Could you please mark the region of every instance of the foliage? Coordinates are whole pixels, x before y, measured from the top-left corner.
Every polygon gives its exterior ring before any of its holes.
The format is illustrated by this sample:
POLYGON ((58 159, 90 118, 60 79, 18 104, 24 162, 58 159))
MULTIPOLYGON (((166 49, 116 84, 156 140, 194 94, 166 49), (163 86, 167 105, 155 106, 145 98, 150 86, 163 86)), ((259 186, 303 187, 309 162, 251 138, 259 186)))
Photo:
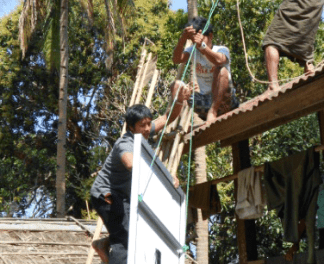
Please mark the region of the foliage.
MULTIPOLYGON (((107 37, 108 20, 104 1, 94 0, 91 20, 85 2, 72 0, 69 3, 69 62, 67 156, 67 208, 71 207, 69 213, 77 217, 88 217, 85 200, 89 201, 89 193, 95 174, 100 168, 120 134, 124 120, 123 116, 130 99, 142 47, 145 43, 147 49, 158 57, 158 65, 161 75, 155 91, 151 109, 156 117, 166 109, 170 83, 175 79, 175 67, 171 61, 173 50, 187 20, 187 15, 181 11, 173 12, 168 9, 168 0, 150 1, 136 0, 131 13, 125 13, 125 35, 119 27, 114 40, 114 52, 111 51, 107 37)), ((40 16, 41 23, 36 27, 23 60, 18 39, 18 23, 21 6, 16 11, 0 20, 0 207, 0 211, 10 215, 24 216, 33 207, 35 216, 48 216, 52 211, 46 198, 55 197, 55 190, 57 127, 58 76, 55 40, 58 30, 55 18, 57 14, 54 7, 47 15, 40 16)), ((251 164, 256 165, 275 160, 320 143, 316 114, 312 114, 266 132, 250 139, 251 164)), ((266 85, 252 82, 246 67, 236 8, 236 0, 221 1, 212 18, 214 29, 214 43, 227 45, 231 52, 231 66, 239 100, 243 102, 260 94, 266 89, 266 85)), ((260 0, 250 1, 240 0, 241 15, 250 67, 258 79, 267 80, 261 43, 268 26, 281 0, 260 0)), ((224 212, 210 219, 210 263, 228 263, 237 261, 236 222, 234 215, 234 183, 217 184, 224 212)), ((259 257, 282 254, 289 245, 282 241, 282 227, 273 212, 267 212, 265 216, 256 221, 259 257)), ((208 180, 219 178, 232 174, 232 159, 231 148, 221 148, 219 142, 207 146, 208 180)), ((279 77, 284 79, 298 76, 303 70, 286 59, 281 59, 279 77)), ((315 42, 315 58, 317 63, 323 59, 324 49, 323 23, 321 23, 315 42)), ((188 156, 184 154, 178 172, 182 187, 186 185, 187 177, 188 156)), ((208 16, 212 1, 203 0, 199 2, 199 15, 208 16)), ((193 176, 195 164, 191 165, 190 172, 193 176)), ((190 184, 194 185, 194 177, 190 178, 190 184)), ((91 218, 95 217, 91 211, 91 218)))
MULTIPOLYGON (((115 52, 111 55, 107 49, 105 35, 107 24, 104 1, 94 0, 93 5, 93 21, 89 20, 87 11, 79 1, 69 1, 69 66, 67 138, 67 208, 71 208, 69 213, 81 218, 81 208, 85 209, 85 199, 89 200, 89 192, 93 179, 89 176, 99 169, 119 135, 123 124, 123 115, 129 102, 132 88, 135 78, 140 52, 146 38, 153 40, 156 44, 150 47, 153 54, 166 54, 165 61, 170 60, 172 45, 170 39, 171 25, 164 26, 170 19, 181 20, 182 14, 176 15, 168 9, 167 1, 156 1, 146 5, 143 1, 137 1, 133 12, 126 15, 132 26, 128 28, 124 39, 128 44, 124 47, 123 39, 117 34, 115 40, 115 52), (159 47, 166 47, 167 52, 162 52, 159 47)), ((55 197, 54 193, 56 166, 55 167, 58 111, 58 72, 53 54, 56 50, 54 37, 58 29, 55 17, 58 14, 54 4, 46 15, 38 16, 40 20, 30 37, 28 48, 22 60, 18 37, 18 21, 22 7, 0 21, 0 67, 1 119, 0 132, 1 190, 0 211, 7 211, 12 202, 34 197, 31 192, 41 186, 49 196, 55 197)), ((173 66, 169 63, 163 70, 162 75, 166 81, 160 81, 154 96, 155 100, 152 107, 155 116, 165 109, 167 102, 162 98, 166 98, 169 92, 167 88, 173 78, 174 72, 169 73, 173 66)), ((21 210, 25 209, 26 203, 20 203, 21 210)), ((56 2, 47 1, 43 4, 56 2)))

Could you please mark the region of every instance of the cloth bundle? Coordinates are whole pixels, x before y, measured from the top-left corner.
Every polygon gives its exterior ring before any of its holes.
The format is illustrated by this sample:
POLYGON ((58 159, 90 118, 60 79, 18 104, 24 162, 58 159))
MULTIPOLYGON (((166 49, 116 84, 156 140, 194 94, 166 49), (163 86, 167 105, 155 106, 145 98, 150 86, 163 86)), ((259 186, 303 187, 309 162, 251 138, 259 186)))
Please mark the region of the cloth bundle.
POLYGON ((255 171, 254 167, 250 167, 239 172, 238 175, 238 187, 237 200, 237 204, 235 209, 236 213, 240 219, 254 219, 258 218, 262 216, 264 211, 264 208, 266 204, 263 192, 260 173, 255 171))

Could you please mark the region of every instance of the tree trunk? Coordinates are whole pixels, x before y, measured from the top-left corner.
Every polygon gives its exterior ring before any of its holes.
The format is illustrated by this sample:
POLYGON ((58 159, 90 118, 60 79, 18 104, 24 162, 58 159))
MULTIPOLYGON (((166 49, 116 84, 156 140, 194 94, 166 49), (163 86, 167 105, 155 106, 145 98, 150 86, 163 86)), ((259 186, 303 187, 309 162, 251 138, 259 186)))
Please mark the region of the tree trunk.
MULTIPOLYGON (((197 262, 200 264, 209 264, 209 259, 208 255, 209 251, 209 242, 208 223, 208 219, 204 220, 203 221, 201 209, 198 209, 198 221, 196 224, 196 229, 197 237, 196 242, 197 242, 196 246, 197 262)), ((207 176, 206 169, 207 171, 206 157, 205 146, 198 148, 194 151, 195 163, 195 175, 197 184, 202 183, 207 181, 207 176)), ((195 124, 202 122, 200 118, 195 114, 195 124)))
POLYGON ((188 17, 189 22, 192 18, 193 18, 197 16, 198 16, 197 0, 187 0, 188 17))
POLYGON ((59 114, 58 133, 57 156, 57 167, 56 182, 57 202, 56 200, 57 217, 60 218, 65 216, 65 172, 66 150, 65 143, 66 145, 66 134, 67 112, 66 110, 67 106, 67 96, 68 74, 68 10, 68 0, 61 0, 60 29, 60 71, 59 94, 59 114))
MULTIPOLYGON (((199 208, 198 213, 198 221, 196 224, 196 231, 197 235, 196 244, 197 248, 196 249, 197 262, 200 264, 209 264, 209 240, 208 223, 208 219, 203 220, 201 211, 199 208)), ((195 168, 196 183, 201 183, 207 181, 207 177, 206 170, 207 169, 206 160, 205 147, 201 147, 196 149, 194 153, 195 158, 195 162, 196 170, 195 168)), ((188 20, 190 20, 198 15, 197 0, 187 0, 188 12, 188 20)), ((201 119, 195 114, 195 124, 201 123, 201 119)))

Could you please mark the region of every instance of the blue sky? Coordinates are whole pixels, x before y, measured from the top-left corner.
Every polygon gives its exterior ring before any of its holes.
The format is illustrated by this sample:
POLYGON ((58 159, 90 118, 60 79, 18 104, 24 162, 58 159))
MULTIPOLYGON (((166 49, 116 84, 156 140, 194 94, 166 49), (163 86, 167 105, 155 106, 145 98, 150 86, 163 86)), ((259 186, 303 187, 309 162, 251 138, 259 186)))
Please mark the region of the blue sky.
POLYGON ((187 11, 187 0, 172 0, 170 1, 171 3, 171 10, 173 10, 184 9, 186 13, 187 11))
POLYGON ((8 14, 15 9, 15 8, 20 2, 20 0, 0 0, 0 17, 1 17, 8 14))

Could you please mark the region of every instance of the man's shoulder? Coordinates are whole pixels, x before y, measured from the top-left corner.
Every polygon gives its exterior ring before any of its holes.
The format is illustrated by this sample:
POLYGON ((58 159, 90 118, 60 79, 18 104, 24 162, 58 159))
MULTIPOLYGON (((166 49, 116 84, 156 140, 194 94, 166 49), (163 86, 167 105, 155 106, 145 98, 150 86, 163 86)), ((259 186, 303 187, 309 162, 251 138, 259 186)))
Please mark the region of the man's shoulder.
POLYGON ((227 46, 221 45, 213 45, 213 51, 218 52, 223 50, 229 52, 229 48, 227 46))

